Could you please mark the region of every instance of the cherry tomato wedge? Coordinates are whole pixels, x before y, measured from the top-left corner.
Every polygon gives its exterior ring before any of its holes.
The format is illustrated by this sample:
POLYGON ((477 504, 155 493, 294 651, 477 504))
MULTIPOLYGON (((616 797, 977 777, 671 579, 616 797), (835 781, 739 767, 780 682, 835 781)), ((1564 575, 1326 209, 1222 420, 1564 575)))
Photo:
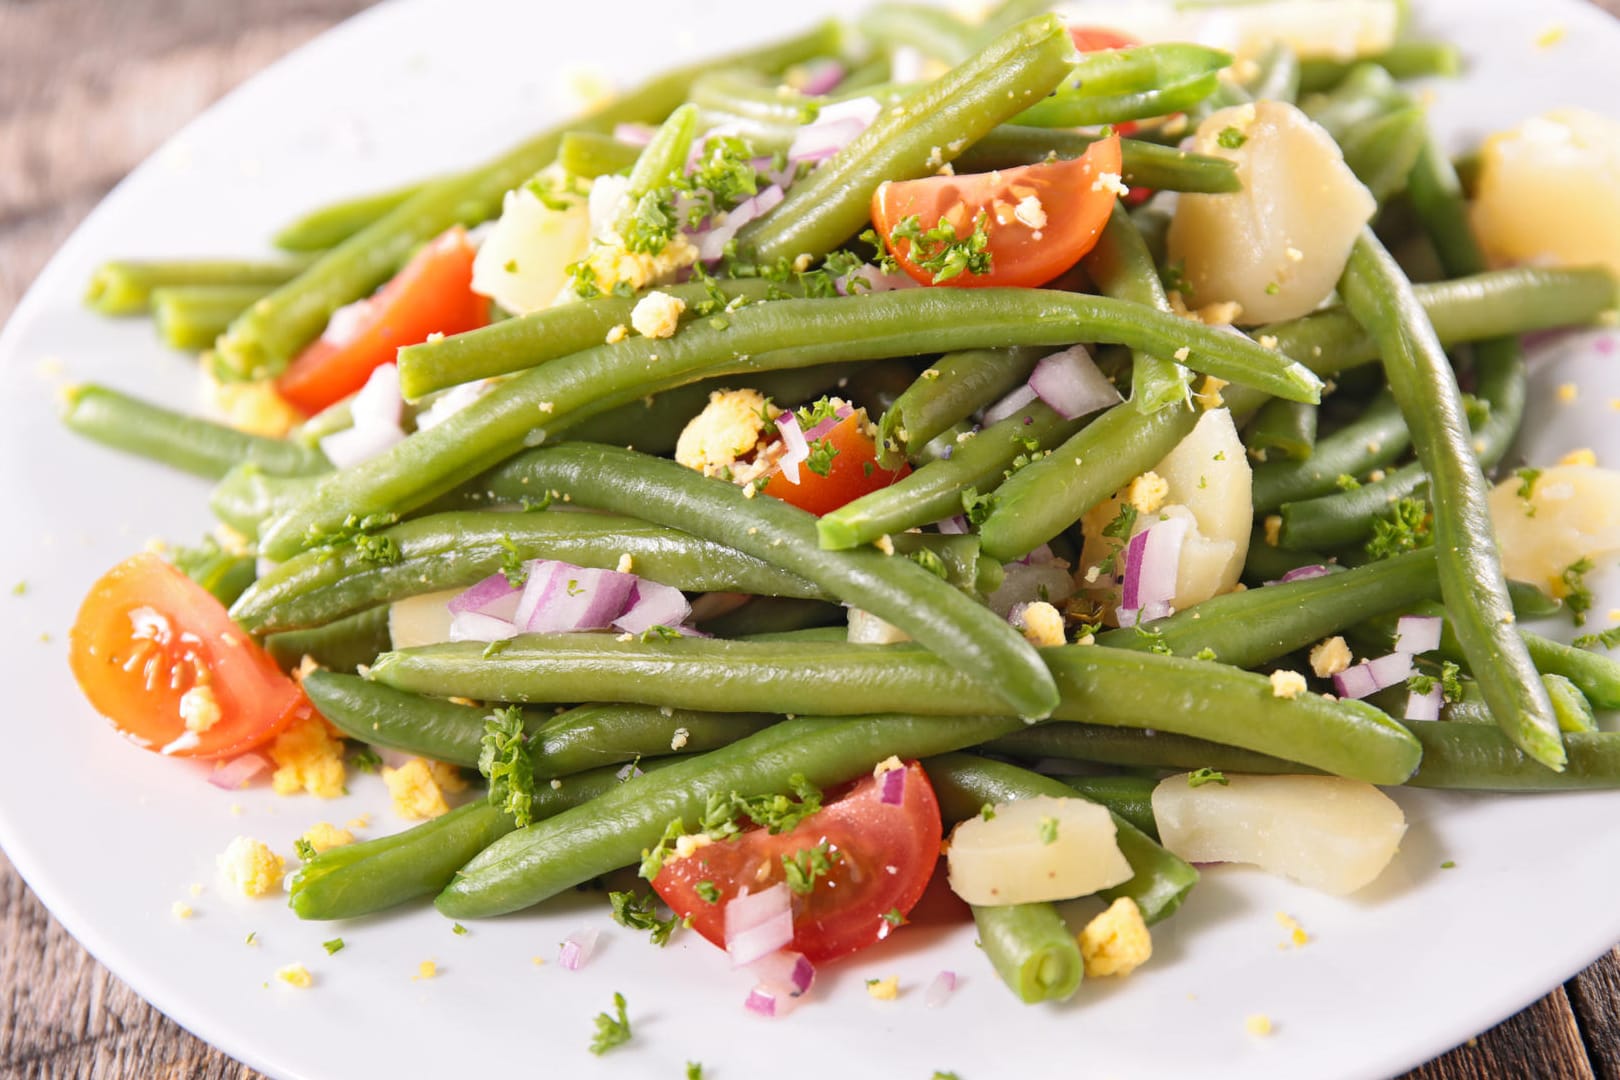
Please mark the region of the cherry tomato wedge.
POLYGON ((823 477, 802 461, 799 466, 799 482, 795 485, 779 470, 770 476, 762 492, 819 515, 825 514, 869 493, 890 485, 909 474, 909 466, 903 463, 894 471, 878 466, 876 442, 866 431, 868 423, 863 409, 841 420, 823 435, 811 440, 813 453, 824 440, 834 451, 827 474, 823 477))
POLYGON ((914 762, 905 765, 898 803, 883 802, 883 780, 868 776, 790 831, 775 836, 760 828, 699 848, 685 858, 669 858, 651 884, 665 902, 711 943, 724 948, 724 906, 745 888, 755 893, 784 879, 783 858, 825 843, 831 861, 827 876, 815 878, 808 895, 792 894, 794 937, 789 947, 816 963, 842 956, 887 937, 923 896, 938 859, 942 827, 937 799, 922 767, 914 762))
POLYGON ((1089 52, 1133 47, 1141 43, 1131 36, 1109 28, 1090 26, 1070 26, 1069 33, 1077 52, 1089 52))
POLYGON ((487 325, 489 314, 488 300, 471 290, 472 268, 476 250, 462 227, 455 226, 421 249, 400 272, 369 298, 358 302, 336 317, 323 336, 305 348, 276 382, 281 395, 306 414, 313 414, 359 390, 377 367, 394 361, 399 347, 421 343, 434 333, 454 335, 487 325))
POLYGON ((223 606, 202 587, 156 555, 142 553, 120 564, 95 583, 80 609, 70 635, 70 667, 90 703, 138 746, 169 755, 207 759, 231 756, 267 742, 311 708, 296 684, 279 670, 267 653, 231 621, 223 606))
MULTIPOLYGON (((943 176, 882 184, 873 195, 872 219, 882 237, 891 237, 899 223, 915 215, 924 231, 946 222, 961 240, 970 237, 982 215, 991 265, 985 273, 962 272, 940 284, 968 287, 1036 287, 1051 281, 1091 250, 1111 212, 1122 164, 1117 135, 1096 141, 1078 158, 979 174, 943 176), (1112 175, 1112 184, 1102 181, 1103 173, 1112 175)), ((908 275, 921 284, 934 284, 934 272, 913 259, 913 240, 898 237, 889 243, 894 256, 908 275)))

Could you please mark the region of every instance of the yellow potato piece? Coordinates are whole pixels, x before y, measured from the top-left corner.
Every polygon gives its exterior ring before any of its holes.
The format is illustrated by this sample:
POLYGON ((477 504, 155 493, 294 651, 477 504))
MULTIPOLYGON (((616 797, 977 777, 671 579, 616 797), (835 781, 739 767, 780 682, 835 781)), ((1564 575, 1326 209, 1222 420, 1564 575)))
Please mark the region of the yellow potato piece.
POLYGON ((1523 480, 1514 474, 1496 485, 1489 494, 1488 505, 1507 577, 1546 587, 1560 588, 1563 570, 1583 558, 1592 558, 1620 548, 1620 472, 1588 466, 1566 465, 1547 467, 1533 480, 1528 499, 1520 496, 1523 480))
POLYGON ((424 594, 397 601, 389 607, 389 628, 392 648, 399 649, 450 641, 451 614, 448 609, 448 602, 464 590, 457 589, 424 594))
POLYGON ((954 892, 971 905, 996 906, 1085 896, 1129 879, 1133 872, 1118 847, 1113 819, 1105 808, 1083 799, 1042 796, 998 805, 988 819, 981 815, 958 824, 951 835, 948 859, 949 881, 954 892))

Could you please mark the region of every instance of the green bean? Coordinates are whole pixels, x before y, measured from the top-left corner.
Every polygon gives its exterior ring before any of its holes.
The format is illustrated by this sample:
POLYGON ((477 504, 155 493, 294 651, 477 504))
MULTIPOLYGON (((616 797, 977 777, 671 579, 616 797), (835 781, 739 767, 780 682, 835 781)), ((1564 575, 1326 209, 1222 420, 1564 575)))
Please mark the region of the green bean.
POLYGON ((1547 618, 1554 616, 1565 610, 1562 600, 1551 596, 1536 585, 1508 578, 1507 582, 1509 595, 1516 617, 1519 621, 1547 618))
POLYGON ((1269 460, 1253 467, 1252 497, 1256 513, 1267 513, 1288 502, 1295 502, 1336 491, 1339 477, 1364 478, 1370 471, 1388 466, 1400 457, 1410 445, 1410 437, 1397 405, 1387 391, 1382 392, 1351 422, 1317 441, 1310 457, 1300 460, 1269 460))
POLYGON ((1344 547, 1361 542, 1373 533, 1377 521, 1386 517, 1397 501, 1419 495, 1427 487, 1427 478, 1420 466, 1413 464, 1392 471, 1376 481, 1371 481, 1349 490, 1284 504, 1279 509, 1278 546, 1286 549, 1309 550, 1344 547))
POLYGON ((1083 979, 1084 965, 1077 939, 1050 901, 996 906, 971 906, 978 942, 1000 979, 1026 1004, 1064 1001, 1073 996, 1083 979))
POLYGON ((1134 628, 1107 631, 1096 638, 1100 645, 1137 650, 1168 648, 1176 655, 1191 656, 1209 648, 1221 662, 1244 668, 1254 667, 1310 645, 1374 615, 1405 610, 1438 594, 1434 549, 1424 548, 1350 570, 1221 595, 1151 624, 1152 634, 1140 633, 1134 628))
POLYGON ((270 518, 291 508, 313 491, 315 478, 302 476, 284 477, 269 473, 256 463, 249 461, 230 467, 210 494, 209 503, 211 510, 219 520, 250 540, 257 538, 261 524, 270 518))
POLYGON ((321 207, 290 222, 275 233, 272 239, 273 244, 284 251, 306 253, 320 252, 335 246, 390 212, 415 195, 427 184, 435 182, 430 180, 380 192, 350 198, 321 207))
POLYGON ((377 542, 391 554, 379 560, 376 545, 318 548, 290 558, 259 580, 232 610, 234 620, 254 634, 317 626, 364 609, 425 593, 469 586, 519 561, 535 558, 554 559, 586 567, 614 569, 627 554, 637 575, 689 591, 726 591, 825 599, 827 594, 805 579, 720 543, 629 518, 606 514, 461 511, 415 518, 377 533, 377 542))
POLYGON ((1300 62, 1299 79, 1301 92, 1329 91, 1338 85, 1356 65, 1363 63, 1375 64, 1396 79, 1408 79, 1429 76, 1452 76, 1461 72, 1462 64, 1459 50, 1449 42, 1401 41, 1393 44, 1384 52, 1350 61, 1321 58, 1310 58, 1300 62))
POLYGON ((1053 0, 999 0, 984 13, 977 28, 981 40, 990 38, 1025 20, 1048 13, 1054 6, 1053 0))
POLYGON ((795 186, 774 210, 745 226, 737 235, 738 251, 762 264, 830 251, 867 226, 872 195, 881 183, 919 178, 930 174, 1028 103, 1051 92, 1067 74, 1074 51, 1063 22, 1048 15, 1022 23, 992 41, 970 59, 881 114, 867 130, 795 186))
POLYGON ((153 289, 150 295, 150 308, 160 339, 171 348, 196 351, 208 348, 232 320, 254 302, 269 292, 271 285, 206 285, 170 286, 153 289))
MULTIPOLYGON (((300 918, 318 920, 357 918, 437 893, 451 882, 457 872, 481 851, 517 828, 511 816, 484 798, 400 833, 325 851, 296 871, 289 885, 289 905, 300 918)), ((639 783, 646 776, 621 778, 618 769, 607 767, 567 778, 559 789, 543 784, 536 787, 532 802, 532 818, 539 822, 622 787, 639 783)), ((664 763, 648 761, 642 765, 650 776, 664 763)))
POLYGON ((888 56, 875 56, 863 63, 850 69, 834 89, 833 94, 846 98, 879 89, 891 83, 893 74, 891 61, 888 56))
POLYGON ((307 261, 295 259, 261 262, 195 259, 191 260, 115 260, 101 264, 92 274, 85 296, 85 303, 99 314, 113 316, 142 314, 149 310, 154 289, 187 286, 256 286, 273 287, 292 280, 308 265, 307 261))
MULTIPOLYGON (((307 445, 316 445, 322 437, 353 427, 353 394, 328 406, 302 422, 289 433, 289 437, 307 445)), ((410 418, 411 406, 407 405, 404 410, 406 417, 410 418)))
POLYGON ((249 460, 268 473, 297 475, 329 470, 330 466, 321 453, 293 441, 256 436, 210 421, 178 413, 96 384, 80 384, 64 393, 64 424, 77 433, 102 444, 160 462, 206 478, 220 479, 236 464, 249 460))
POLYGON ((1253 101, 1279 101, 1293 104, 1300 94, 1302 74, 1301 63, 1294 49, 1285 42, 1280 40, 1271 43, 1257 61, 1258 71, 1253 79, 1244 85, 1253 101))
POLYGON ((819 549, 814 516, 777 499, 748 497, 742 488, 665 461, 606 447, 578 444, 531 452, 504 467, 507 474, 526 474, 540 490, 560 490, 582 505, 639 514, 646 519, 725 544, 806 579, 842 602, 853 604, 903 629, 914 639, 950 660, 956 669, 1001 692, 993 697, 1025 716, 1045 716, 1057 701, 1051 678, 1035 652, 1004 620, 916 563, 871 549, 834 552, 819 549))
POLYGON ((1556 772, 1566 759, 1552 707, 1524 645, 1512 627, 1511 609, 1486 505, 1487 489, 1471 448, 1455 378, 1437 338, 1405 277, 1370 232, 1364 232, 1353 249, 1340 289, 1349 308, 1380 343, 1386 377, 1406 419, 1419 460, 1443 497, 1432 499, 1433 525, 1441 588, 1452 626, 1503 732, 1531 756, 1556 772))
POLYGON ((816 527, 820 546, 831 551, 850 549, 963 512, 963 492, 993 490, 1021 457, 1026 461, 1059 444, 1081 426, 1081 420, 1067 420, 1043 402, 1035 401, 1015 414, 996 423, 957 445, 951 457, 925 464, 897 482, 856 499, 820 517, 816 527))
POLYGON ((1302 110, 1338 141, 1342 141, 1351 127, 1411 105, 1409 96, 1384 69, 1373 63, 1360 63, 1353 67, 1342 81, 1329 92, 1311 95, 1300 102, 1302 110))
POLYGON ((624 172, 634 167, 642 148, 621 141, 611 135, 594 132, 579 131, 565 133, 560 140, 557 160, 562 169, 572 176, 587 179, 624 172))
POLYGON ((1243 581, 1251 588, 1263 585, 1267 582, 1278 581, 1292 571, 1307 566, 1331 566, 1336 562, 1336 557, 1318 552, 1283 550, 1264 543, 1250 542, 1242 574, 1243 581))
POLYGON ((1558 791, 1620 788, 1620 732, 1575 732, 1562 736, 1568 759, 1562 771, 1553 771, 1514 745, 1495 725, 1432 721, 1406 721, 1406 725, 1423 745, 1423 761, 1407 786, 1456 790, 1511 791, 1558 791))
POLYGON ((800 94, 772 81, 766 82, 752 71, 721 70, 708 72, 693 83, 690 98, 692 104, 707 113, 723 113, 735 118, 745 128, 779 129, 785 132, 815 120, 823 99, 800 94))
POLYGON ((904 46, 915 48, 926 56, 952 66, 964 63, 976 49, 976 29, 949 11, 921 4, 889 2, 867 6, 855 23, 861 33, 874 44, 889 48, 904 46))
POLYGON ((367 294, 396 271, 416 248, 455 224, 473 224, 497 214, 504 194, 553 161, 564 130, 610 131, 619 122, 660 120, 684 100, 693 79, 716 66, 755 66, 776 71, 795 62, 836 51, 839 29, 830 22, 792 39, 745 53, 666 72, 587 116, 542 133, 473 170, 432 183, 329 252, 296 279, 258 303, 234 323, 218 344, 219 370, 244 379, 277 374, 298 351, 320 333, 333 311, 367 294))
MULTIPOLYGON (((417 400, 433 392, 470 381, 519 371, 602 344, 611 329, 627 325, 639 297, 605 296, 547 308, 466 333, 400 348, 398 358, 402 394, 409 400, 417 400)), ((758 280, 716 282, 717 296, 759 301, 770 291, 770 283, 758 280)), ((710 286, 700 282, 659 289, 688 305, 688 319, 697 318, 696 308, 711 298, 710 286)))
POLYGON ((836 719, 804 717, 779 723, 721 749, 689 758, 637 780, 635 788, 611 790, 598 799, 497 841, 469 863, 436 900, 440 911, 451 917, 474 917, 514 911, 535 904, 607 871, 636 863, 645 851, 655 846, 672 820, 698 823, 710 796, 734 792, 746 796, 785 792, 794 776, 823 788, 860 776, 885 756, 924 757, 972 745, 1020 726, 1019 721, 998 717, 963 717, 941 724, 938 719, 900 715, 836 719))
POLYGON ((1063 778, 1063 782, 1089 800, 1104 805, 1155 841, 1159 839, 1156 821, 1151 802, 1151 796, 1156 784, 1154 780, 1138 776, 1107 775, 1103 776, 1068 776, 1063 778))
POLYGON ((1219 72, 1233 62, 1228 53, 1198 45, 1175 43, 1084 53, 1074 65, 1071 75, 1049 97, 1019 114, 1016 123, 1044 127, 1068 127, 1110 124, 1185 111, 1209 98, 1220 85, 1219 72))
POLYGON ((613 228, 620 236, 628 237, 646 199, 652 196, 651 206, 657 205, 657 193, 675 177, 683 175, 698 127, 698 109, 689 102, 676 107, 654 133, 632 168, 625 191, 623 206, 613 228))
POLYGON ((1259 773, 1293 773, 1318 771, 1283 759, 1198 738, 1152 729, 1147 730, 1047 721, 984 743, 980 750, 1029 761, 1054 758, 1110 765, 1185 771, 1208 767, 1226 772, 1259 773))
MULTIPOLYGON (((1240 189, 1234 165, 1225 159, 1193 153, 1140 140, 1121 139, 1123 183, 1159 190, 1207 193, 1227 193, 1240 189)), ((1042 162, 1054 157, 1066 159, 1080 156, 1100 135, 1078 131, 1003 124, 966 149, 956 163, 959 172, 984 172, 1042 162)))
POLYGON ((1542 682, 1546 689, 1561 731, 1565 733, 1597 731, 1597 727, 1591 704, 1574 684, 1566 678, 1556 675, 1542 675, 1542 682))
POLYGON ((303 546, 311 532, 328 533, 348 519, 413 510, 530 444, 535 446, 571 423, 654 392, 704 378, 831 362, 906 356, 987 345, 1068 344, 1080 339, 1174 352, 1185 343, 1188 367, 1258 384, 1280 396, 1315 398, 1320 382, 1302 366, 1251 341, 1109 298, 1041 290, 980 288, 967 290, 913 289, 829 299, 785 299, 742 307, 718 327, 713 319, 691 323, 670 339, 631 338, 555 359, 503 383, 433 428, 418 432, 385 453, 325 480, 310 501, 273 524, 262 542, 271 558, 286 558, 303 546))
POLYGON ((254 556, 241 551, 233 552, 224 550, 213 536, 207 536, 200 545, 193 547, 179 547, 173 550, 170 557, 174 565, 223 604, 228 606, 253 582, 256 572, 254 556))
MULTIPOLYGON (((416 692, 518 702, 589 700, 611 695, 621 700, 719 711, 771 709, 800 714, 847 714, 869 709, 900 708, 942 716, 989 711, 1001 707, 1001 696, 952 664, 913 645, 868 646, 830 643, 778 644, 696 639, 627 643, 598 635, 525 635, 489 658, 480 643, 444 644, 393 652, 378 659, 370 674, 385 684, 416 692)), ((1086 646, 1043 649, 1041 655, 1062 696, 1052 715, 1060 719, 1132 727, 1148 727, 1217 740, 1375 782, 1400 783, 1415 764, 1417 748, 1398 725, 1369 705, 1308 695, 1277 698, 1268 678, 1222 665, 1152 653, 1086 646)))
MULTIPOLYGON (((1103 294, 1144 305, 1166 313, 1171 311, 1152 256, 1124 205, 1116 200, 1109 219, 1092 250, 1080 263, 1103 294)), ((1139 412, 1150 413, 1186 402, 1188 374, 1177 362, 1164 356, 1132 350, 1131 402, 1139 412)))
POLYGON ((846 612, 841 606, 818 601, 787 598, 753 597, 737 608, 709 619, 698 619, 696 625, 717 637, 732 638, 789 632, 830 626, 842 633, 847 633, 845 626, 846 612))
POLYGON ((1288 461, 1299 462, 1310 460, 1314 453, 1317 427, 1317 407, 1306 404, 1275 399, 1263 405, 1245 430, 1244 437, 1247 449, 1262 463, 1276 456, 1288 461))
POLYGON ((891 469, 904 458, 918 459, 921 448, 952 427, 999 400, 1026 379, 1046 349, 1025 347, 1006 349, 976 349, 946 354, 933 363, 898 397, 879 423, 878 439, 880 463, 891 469))
POLYGON ((1381 204, 1403 189, 1427 138, 1427 123, 1424 109, 1411 105, 1352 125, 1340 137, 1346 163, 1381 204))
POLYGON ((265 638, 264 646, 278 665, 287 670, 296 669, 307 656, 324 668, 339 672, 351 673, 375 661, 378 656, 391 648, 389 609, 385 606, 378 606, 318 627, 272 634, 265 638))

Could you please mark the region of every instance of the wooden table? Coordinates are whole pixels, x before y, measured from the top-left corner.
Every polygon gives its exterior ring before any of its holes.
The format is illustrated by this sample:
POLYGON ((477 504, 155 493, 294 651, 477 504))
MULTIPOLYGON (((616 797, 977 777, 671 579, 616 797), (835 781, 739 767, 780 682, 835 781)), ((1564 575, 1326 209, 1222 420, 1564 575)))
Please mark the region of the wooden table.
MULTIPOLYGON (((50 254, 118 179, 180 126, 245 77, 367 4, 365 0, 256 0, 251 4, 222 4, 205 0, 0 0, 0 39, 7 57, 0 69, 0 323, 5 320, 50 254)), ((246 1078, 260 1075, 188 1034, 145 1002, 92 958, 54 921, 0 854, 0 1077, 246 1078)), ((1620 950, 1615 950, 1559 989, 1492 1030, 1411 1073, 1408 1080, 1514 1077, 1620 1079, 1620 950)), ((1619 14, 1620 0, 1598 0, 1619 14)))

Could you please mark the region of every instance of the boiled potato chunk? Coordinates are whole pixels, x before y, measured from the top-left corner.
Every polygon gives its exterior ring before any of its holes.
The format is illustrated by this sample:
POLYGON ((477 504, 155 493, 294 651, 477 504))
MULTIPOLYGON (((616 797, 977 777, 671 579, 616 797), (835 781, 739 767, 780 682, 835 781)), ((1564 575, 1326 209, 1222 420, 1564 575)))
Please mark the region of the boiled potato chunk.
POLYGON ((1184 298, 1190 307, 1233 301, 1243 308, 1238 320, 1250 324, 1297 318, 1317 308, 1335 288, 1355 240, 1376 209, 1375 199, 1348 168, 1334 139, 1291 104, 1269 101, 1217 110, 1199 125, 1194 149, 1199 152, 1233 160, 1243 190, 1225 194, 1181 194, 1168 236, 1169 260, 1180 263, 1193 296, 1184 298))
POLYGON ((1484 143, 1472 216, 1473 227, 1488 256, 1495 262, 1568 265, 1601 264, 1620 275, 1620 121, 1585 110, 1566 109, 1531 118, 1515 129, 1493 136, 1484 143))
POLYGON ((1373 882, 1394 857, 1406 828, 1403 812, 1395 802, 1369 783, 1328 776, 1259 776, 1227 774, 1227 783, 1209 782, 1193 787, 1185 773, 1166 778, 1153 790, 1152 805, 1164 847, 1188 861, 1248 863, 1332 895, 1347 895, 1373 882))
POLYGON ((1524 482, 1517 476, 1510 476, 1493 488, 1487 501, 1507 577, 1561 590, 1563 570, 1583 558, 1591 558, 1620 549, 1620 472, 1586 465, 1565 465, 1544 468, 1531 486, 1528 499, 1519 494, 1524 482))
MULTIPOLYGON (((524 315, 553 305, 567 283, 566 267, 580 260, 586 252, 590 236, 590 218, 584 196, 560 193, 549 196, 554 205, 549 207, 529 184, 506 192, 502 214, 483 241, 474 262, 472 290, 490 298, 514 315, 524 315)), ((537 186, 552 182, 543 176, 533 181, 537 186)))
POLYGON ((988 819, 981 815, 959 823, 951 834, 948 858, 949 883, 954 892, 971 905, 994 906, 1074 898, 1119 884, 1134 876, 1129 864, 1119 850, 1112 815, 1103 807, 1083 799, 1042 796, 996 805, 988 819))
POLYGON ((394 602, 389 609, 389 629, 392 648, 400 649, 451 641, 450 628, 452 617, 447 604, 464 590, 457 589, 423 594, 394 602))

